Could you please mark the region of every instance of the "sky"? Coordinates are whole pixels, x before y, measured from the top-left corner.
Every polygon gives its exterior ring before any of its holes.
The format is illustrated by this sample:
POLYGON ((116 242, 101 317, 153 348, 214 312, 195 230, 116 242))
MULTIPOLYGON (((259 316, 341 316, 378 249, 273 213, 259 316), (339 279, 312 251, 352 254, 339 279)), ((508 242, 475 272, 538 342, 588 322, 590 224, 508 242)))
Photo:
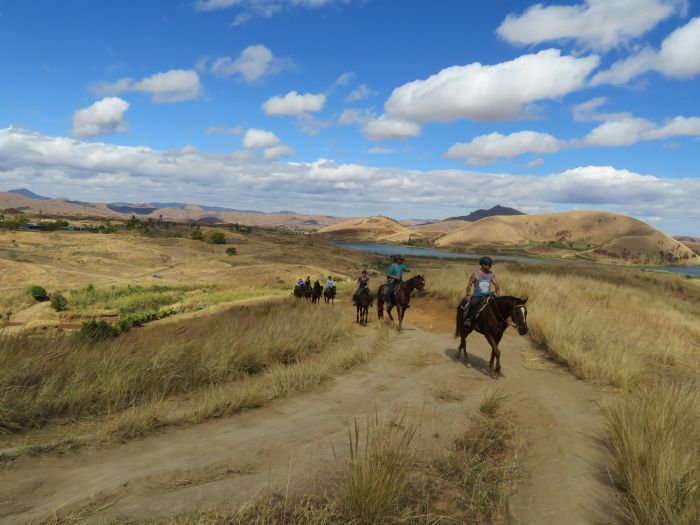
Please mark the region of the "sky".
POLYGON ((681 0, 582 0, 549 2, 462 0, 193 0, 107 1, 0 0, 0 189, 26 187, 43 195, 101 202, 179 201, 265 211, 288 210, 346 216, 381 214, 399 218, 440 219, 499 204, 534 213, 579 209, 607 210, 635 216, 671 234, 700 234, 700 2, 681 0))

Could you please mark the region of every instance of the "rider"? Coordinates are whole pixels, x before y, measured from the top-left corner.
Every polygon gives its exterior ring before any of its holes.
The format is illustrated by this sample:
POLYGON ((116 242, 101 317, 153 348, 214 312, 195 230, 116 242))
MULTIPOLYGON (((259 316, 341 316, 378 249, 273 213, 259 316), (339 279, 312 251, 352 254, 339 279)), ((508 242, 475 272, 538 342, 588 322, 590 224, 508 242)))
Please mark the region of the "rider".
POLYGON ((474 322, 473 316, 471 314, 477 307, 478 304, 486 297, 500 293, 500 285, 496 279, 495 275, 491 272, 491 268, 493 261, 490 257, 486 256, 480 259, 480 268, 470 275, 466 290, 466 295, 467 305, 464 312, 464 322, 467 327, 471 328, 474 322), (494 287, 495 293, 490 292, 492 283, 494 287), (473 285, 474 291, 473 295, 470 293, 473 285))
POLYGON ((311 283, 310 276, 307 276, 305 281, 304 284, 309 287, 311 287, 311 283))
POLYGON ((400 285, 402 281, 402 274, 405 272, 411 272, 404 263, 404 258, 400 255, 395 255, 393 258, 393 262, 389 267, 387 271, 387 288, 386 297, 387 307, 392 304, 396 287, 400 285))
POLYGON ((329 290, 336 287, 334 286, 336 286, 332 278, 329 274, 326 284, 327 289, 329 290))
POLYGON ((357 281, 357 285, 352 297, 353 305, 356 305, 357 296, 360 289, 369 287, 369 277, 367 269, 363 269, 360 276, 357 281))
POLYGON ((297 282, 296 285, 296 287, 302 287, 304 284, 304 282, 302 278, 300 277, 297 282))

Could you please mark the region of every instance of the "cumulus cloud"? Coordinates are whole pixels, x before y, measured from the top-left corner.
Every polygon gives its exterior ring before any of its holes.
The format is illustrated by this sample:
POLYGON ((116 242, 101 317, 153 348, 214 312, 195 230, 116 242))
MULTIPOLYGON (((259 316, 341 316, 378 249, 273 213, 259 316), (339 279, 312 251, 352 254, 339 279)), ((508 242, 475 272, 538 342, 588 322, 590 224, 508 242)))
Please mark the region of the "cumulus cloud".
POLYGON ((539 211, 570 206, 603 206, 638 216, 659 216, 667 225, 677 220, 691 225, 700 220, 700 179, 661 178, 606 166, 583 166, 540 177, 455 170, 410 170, 337 163, 323 158, 313 162, 284 163, 250 155, 207 153, 191 147, 162 151, 147 148, 83 142, 65 138, 48 136, 16 128, 0 129, 0 186, 11 187, 21 184, 55 188, 54 192, 91 200, 120 198, 137 200, 167 198, 204 202, 236 203, 259 208, 263 203, 271 209, 287 208, 303 199, 307 207, 334 214, 386 213, 391 215, 448 214, 459 208, 480 207, 486 201, 539 211))
POLYGON ((338 118, 338 123, 345 126, 358 125, 363 125, 375 118, 371 110, 365 109, 349 108, 344 110, 338 118))
POLYGON ((152 102, 159 103, 171 103, 197 99, 201 94, 201 88, 199 76, 194 70, 168 70, 170 71, 155 74, 137 81, 130 78, 121 79, 113 83, 99 83, 90 87, 93 93, 103 96, 131 92, 150 93, 152 102))
POLYGON ((605 122, 591 131, 583 140, 584 144, 592 146, 619 146, 630 145, 642 140, 646 133, 655 127, 652 122, 645 119, 631 116, 617 120, 612 120, 605 122))
POLYGON ((470 165, 481 165, 495 162, 502 158, 512 158, 527 153, 551 153, 558 152, 562 147, 562 142, 550 134, 526 130, 505 135, 496 132, 476 137, 467 143, 455 143, 445 154, 446 158, 463 160, 470 165))
POLYGON ((275 160, 284 157, 293 155, 294 151, 289 145, 285 144, 272 132, 254 128, 249 128, 246 132, 243 138, 243 145, 249 149, 263 149, 263 158, 266 160, 275 160))
POLYGON ((348 95, 345 100, 346 102, 351 103, 367 99, 372 97, 378 94, 377 92, 371 89, 365 84, 361 84, 348 95))
POLYGON ((238 125, 234 126, 221 125, 217 125, 206 128, 205 133, 208 135, 220 135, 233 136, 242 134, 243 130, 242 126, 238 125))
POLYGON ((261 44, 246 47, 237 58, 227 56, 215 58, 207 57, 201 57, 197 63, 197 69, 207 71, 219 77, 237 76, 247 83, 254 83, 268 76, 274 75, 293 67, 293 63, 288 60, 277 58, 270 49, 261 44))
POLYGON ((419 125, 409 121, 401 119, 388 117, 385 114, 379 117, 372 119, 365 123, 362 129, 363 133, 368 140, 377 141, 391 139, 404 139, 419 136, 421 129, 419 125))
POLYGON ((96 102, 87 108, 80 109, 75 112, 73 116, 73 128, 72 132, 74 136, 84 138, 125 132, 127 128, 125 122, 124 115, 129 107, 129 103, 122 99, 117 97, 108 97, 96 102))
POLYGON ((323 109, 326 101, 326 95, 322 94, 315 94, 307 93, 302 95, 295 91, 291 91, 283 96, 276 96, 269 99, 261 106, 264 112, 269 115, 277 116, 298 115, 309 112, 317 112, 323 109))
POLYGON ((595 86, 604 84, 623 85, 635 78, 645 73, 654 71, 671 78, 688 78, 696 76, 700 71, 700 53, 696 50, 700 49, 700 17, 696 17, 683 26, 677 29, 664 39, 659 50, 646 47, 629 57, 614 63, 608 70, 597 73, 591 80, 591 85, 595 86))
POLYGON ((521 118, 527 113, 528 106, 537 101, 561 97, 584 86, 587 76, 598 66, 599 58, 595 55, 584 57, 562 56, 559 50, 549 49, 534 54, 524 55, 513 60, 493 65, 472 64, 447 68, 423 80, 417 80, 396 88, 385 105, 385 113, 390 117, 416 122, 449 121, 460 119, 471 119, 481 121, 494 121, 521 118))
POLYGON ((645 34, 659 23, 674 14, 684 12, 687 5, 687 0, 585 0, 582 4, 572 5, 547 5, 537 4, 529 8, 522 14, 509 14, 497 30, 497 34, 509 42, 517 44, 534 44, 551 41, 572 40, 585 48, 604 51, 628 42, 645 34))

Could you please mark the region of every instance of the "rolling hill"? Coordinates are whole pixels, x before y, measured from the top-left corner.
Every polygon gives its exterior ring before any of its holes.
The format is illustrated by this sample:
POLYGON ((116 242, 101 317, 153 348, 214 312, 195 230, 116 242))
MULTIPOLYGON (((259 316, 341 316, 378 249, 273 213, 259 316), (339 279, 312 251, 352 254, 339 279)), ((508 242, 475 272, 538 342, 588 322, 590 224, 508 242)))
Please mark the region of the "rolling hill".
POLYGON ((382 216, 373 216, 371 217, 350 219, 333 225, 322 228, 318 231, 318 235, 327 239, 360 242, 364 241, 387 242, 401 243, 408 242, 411 236, 412 231, 393 219, 382 216))
POLYGON ((535 215, 499 216, 486 218, 453 231, 437 239, 435 243, 438 247, 477 246, 492 248, 496 251, 507 249, 515 249, 534 255, 548 255, 559 257, 639 264, 676 264, 699 263, 698 259, 690 249, 664 233, 637 219, 614 213, 598 211, 573 211, 535 215))
POLYGON ((460 221, 475 222, 484 218, 495 216, 502 216, 525 215, 524 213, 512 208, 506 207, 500 205, 496 205, 489 209, 479 209, 472 212, 465 216, 458 216, 445 219, 445 221, 460 221))

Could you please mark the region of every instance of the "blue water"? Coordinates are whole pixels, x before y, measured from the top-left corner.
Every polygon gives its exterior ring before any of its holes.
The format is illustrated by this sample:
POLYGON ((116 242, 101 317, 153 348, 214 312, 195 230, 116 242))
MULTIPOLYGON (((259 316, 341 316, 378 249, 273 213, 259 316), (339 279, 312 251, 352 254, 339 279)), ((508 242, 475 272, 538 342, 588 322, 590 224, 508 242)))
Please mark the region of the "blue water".
MULTIPOLYGON (((480 253, 459 253, 443 251, 431 248, 426 248, 378 243, 353 243, 336 241, 335 244, 347 248, 363 252, 389 256, 396 254, 401 254, 408 257, 428 257, 444 259, 478 259, 485 255, 489 255, 496 261, 508 261, 526 263, 553 264, 563 263, 568 261, 552 259, 545 259, 533 257, 506 255, 499 254, 495 255, 480 253)), ((700 276, 700 266, 655 266, 653 267, 638 267, 641 269, 658 270, 687 275, 700 276)))

